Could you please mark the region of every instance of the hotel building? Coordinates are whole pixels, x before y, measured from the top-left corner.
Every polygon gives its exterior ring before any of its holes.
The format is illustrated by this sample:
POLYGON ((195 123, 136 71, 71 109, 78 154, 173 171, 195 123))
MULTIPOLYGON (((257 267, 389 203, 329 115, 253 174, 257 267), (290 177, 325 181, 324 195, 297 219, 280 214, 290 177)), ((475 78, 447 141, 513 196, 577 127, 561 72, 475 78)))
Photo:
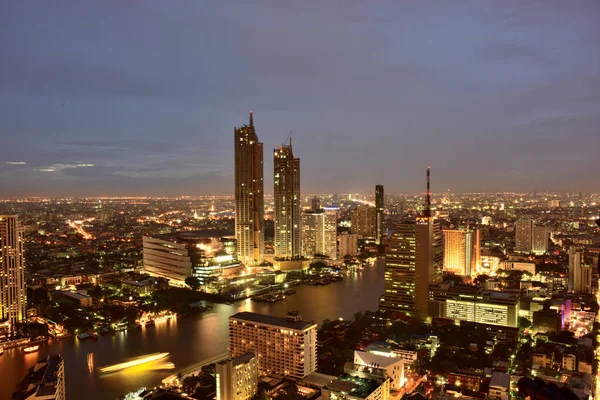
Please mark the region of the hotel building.
POLYGON ((359 235, 359 237, 376 238, 376 208, 369 205, 359 205, 352 211, 351 218, 351 232, 359 235))
POLYGON ((295 380, 299 380, 316 370, 316 346, 317 324, 310 322, 303 322, 299 316, 290 316, 282 318, 248 312, 241 312, 229 317, 230 343, 230 351, 232 359, 252 351, 257 356, 260 375, 273 374, 278 374, 295 380))
POLYGON ((307 257, 313 257, 316 255, 320 255, 335 259, 337 258, 337 218, 338 208, 332 207, 325 207, 304 212, 302 216, 302 254, 307 257))
POLYGON ((450 272, 458 275, 469 276, 476 274, 479 268, 480 262, 480 237, 479 230, 469 231, 471 230, 443 230, 444 242, 444 264, 443 268, 444 272, 450 272))

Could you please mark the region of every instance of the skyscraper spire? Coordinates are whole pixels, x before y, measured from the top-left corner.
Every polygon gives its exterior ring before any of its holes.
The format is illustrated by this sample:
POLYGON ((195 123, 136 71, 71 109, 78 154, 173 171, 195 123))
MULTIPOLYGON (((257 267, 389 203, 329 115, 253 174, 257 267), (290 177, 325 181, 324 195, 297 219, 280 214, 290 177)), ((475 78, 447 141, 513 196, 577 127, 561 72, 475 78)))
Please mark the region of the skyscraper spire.
POLYGON ((427 182, 426 201, 424 215, 426 217, 431 217, 431 202, 430 181, 430 171, 431 167, 429 166, 428 165, 427 172, 427 182))
POLYGON ((254 112, 250 111, 249 120, 249 126, 252 127, 253 127, 253 113, 254 112))

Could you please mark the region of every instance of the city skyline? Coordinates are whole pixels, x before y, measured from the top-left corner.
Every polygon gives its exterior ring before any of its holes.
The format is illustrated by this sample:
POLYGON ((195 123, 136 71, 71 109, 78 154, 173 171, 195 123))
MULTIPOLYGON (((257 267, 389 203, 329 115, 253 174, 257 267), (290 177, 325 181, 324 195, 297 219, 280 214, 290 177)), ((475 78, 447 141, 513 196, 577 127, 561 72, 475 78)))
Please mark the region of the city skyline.
MULTIPOLYGON (((229 130, 252 109, 264 144, 276 148, 292 131, 297 152, 304 156, 303 185, 304 193, 370 191, 373 183, 385 184, 387 192, 419 192, 418 164, 429 163, 438 171, 436 192, 449 188, 454 192, 545 190, 585 191, 598 186, 600 177, 589 173, 595 165, 600 103, 595 90, 599 86, 597 4, 584 0, 576 8, 562 2, 527 1, 518 8, 479 3, 467 5, 424 2, 372 7, 365 3, 314 7, 267 4, 262 7, 182 4, 177 8, 154 4, 125 4, 61 7, 23 2, 6 5, 0 19, 7 62, 0 66, 3 147, 0 151, 0 184, 6 197, 71 195, 79 196, 232 194, 233 169, 229 130), (246 21, 239 25, 227 23, 232 19, 246 21)), ((272 182, 270 161, 266 163, 265 181, 272 182)))

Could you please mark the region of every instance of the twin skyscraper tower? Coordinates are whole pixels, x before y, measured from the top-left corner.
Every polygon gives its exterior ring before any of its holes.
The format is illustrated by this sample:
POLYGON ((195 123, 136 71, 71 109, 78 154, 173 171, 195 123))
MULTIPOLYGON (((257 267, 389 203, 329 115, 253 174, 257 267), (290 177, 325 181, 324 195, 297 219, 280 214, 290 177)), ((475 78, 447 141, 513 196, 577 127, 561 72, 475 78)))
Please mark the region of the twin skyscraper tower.
MULTIPOLYGON (((258 265, 263 262, 264 246, 264 185, 263 162, 263 143, 258 140, 253 122, 253 115, 250 111, 249 124, 234 129, 235 148, 234 152, 235 166, 235 230, 238 252, 238 259, 248 266, 258 265)), ((301 210, 300 187, 300 160, 294 156, 290 137, 289 144, 285 144, 274 150, 274 195, 275 217, 275 255, 279 258, 299 258, 301 254, 301 210)))

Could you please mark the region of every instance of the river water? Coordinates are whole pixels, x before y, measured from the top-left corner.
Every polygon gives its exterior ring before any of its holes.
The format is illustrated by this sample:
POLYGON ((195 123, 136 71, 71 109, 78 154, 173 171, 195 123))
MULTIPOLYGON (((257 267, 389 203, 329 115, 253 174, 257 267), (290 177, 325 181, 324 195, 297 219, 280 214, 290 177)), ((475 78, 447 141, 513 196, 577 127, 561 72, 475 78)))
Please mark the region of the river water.
POLYGON ((111 336, 100 336, 98 341, 78 341, 75 337, 51 342, 41 347, 39 352, 25 355, 18 349, 7 350, 0 358, 0 399, 9 399, 16 386, 38 359, 52 353, 58 353, 63 357, 65 364, 66 393, 69 400, 86 399, 111 399, 144 386, 151 387, 159 385, 164 378, 190 365, 218 356, 228 350, 228 317, 240 311, 250 311, 284 317, 288 311, 299 310, 304 319, 321 323, 324 319, 351 318, 356 311, 376 310, 378 306, 378 296, 384 292, 383 263, 380 259, 377 264, 360 272, 348 274, 343 281, 324 286, 297 286, 295 294, 278 303, 261 303, 244 300, 231 305, 214 304, 212 310, 200 315, 159 323, 155 327, 130 330, 111 336), (103 375, 88 370, 87 354, 92 352, 95 367, 118 363, 130 358, 154 352, 170 352, 167 361, 175 364, 175 369, 170 371, 159 370, 155 371, 139 368, 103 375))

